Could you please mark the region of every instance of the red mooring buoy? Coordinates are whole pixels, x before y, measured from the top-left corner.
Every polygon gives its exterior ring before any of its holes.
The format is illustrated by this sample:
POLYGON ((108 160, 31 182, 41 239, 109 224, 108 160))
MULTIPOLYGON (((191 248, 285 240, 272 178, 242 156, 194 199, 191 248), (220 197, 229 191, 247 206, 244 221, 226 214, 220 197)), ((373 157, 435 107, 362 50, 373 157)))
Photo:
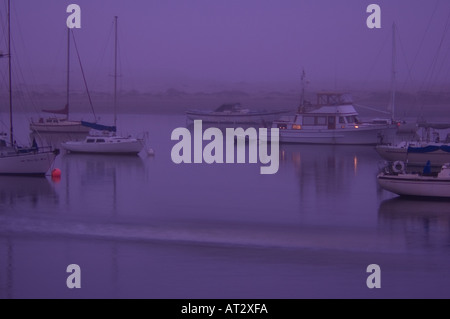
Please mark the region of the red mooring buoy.
POLYGON ((61 177, 61 170, 57 168, 56 168, 52 170, 51 175, 52 179, 55 180, 59 180, 61 177))

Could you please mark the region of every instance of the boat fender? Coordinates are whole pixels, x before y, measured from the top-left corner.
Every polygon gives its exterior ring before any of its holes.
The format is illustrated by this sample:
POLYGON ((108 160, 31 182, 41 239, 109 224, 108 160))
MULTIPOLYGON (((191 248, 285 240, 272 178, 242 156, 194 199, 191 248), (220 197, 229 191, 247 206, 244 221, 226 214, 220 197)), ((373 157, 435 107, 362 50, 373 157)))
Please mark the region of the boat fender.
POLYGON ((402 161, 397 161, 393 163, 393 171, 396 173, 401 173, 405 171, 405 163, 402 161))

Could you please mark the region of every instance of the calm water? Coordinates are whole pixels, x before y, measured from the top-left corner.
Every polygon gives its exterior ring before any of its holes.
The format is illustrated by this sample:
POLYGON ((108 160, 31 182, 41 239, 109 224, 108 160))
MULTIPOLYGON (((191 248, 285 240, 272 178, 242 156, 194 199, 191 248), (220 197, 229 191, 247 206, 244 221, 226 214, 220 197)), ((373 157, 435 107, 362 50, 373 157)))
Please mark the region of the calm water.
MULTIPOLYGON (((0 298, 287 298, 450 298, 450 202, 406 201, 380 189, 375 178, 381 161, 372 147, 350 147, 281 145, 280 171, 275 175, 259 175, 260 164, 220 165, 174 165, 169 154, 174 143, 170 139, 171 131, 186 124, 183 116, 124 115, 120 117, 119 128, 133 134, 148 132, 148 147, 155 149, 155 156, 128 157, 64 154, 58 157, 55 166, 63 171, 61 180, 30 178, 0 177, 0 298), (68 290, 66 267, 71 264, 79 264, 82 271, 82 289, 68 290), (366 267, 371 264, 380 264, 382 289, 368 290, 366 267)), ((24 118, 18 122, 18 136, 27 141, 26 129, 24 118)), ((42 136, 49 142, 58 143, 56 136, 42 136)))

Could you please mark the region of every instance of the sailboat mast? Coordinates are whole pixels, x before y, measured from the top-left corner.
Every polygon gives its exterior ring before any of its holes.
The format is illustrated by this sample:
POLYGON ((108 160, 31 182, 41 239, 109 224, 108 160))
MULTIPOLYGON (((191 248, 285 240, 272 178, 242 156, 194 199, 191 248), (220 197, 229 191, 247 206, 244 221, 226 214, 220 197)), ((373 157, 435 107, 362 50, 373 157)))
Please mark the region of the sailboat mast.
POLYGON ((302 112, 304 111, 305 101, 305 81, 306 75, 304 69, 302 69, 301 82, 301 96, 300 107, 300 111, 302 112))
POLYGON ((118 18, 119 17, 115 16, 115 50, 114 63, 115 63, 114 70, 114 126, 117 127, 117 70, 118 50, 118 18))
POLYGON ((396 92, 396 41, 396 26, 394 21, 392 31, 392 83, 392 98, 391 115, 393 121, 395 118, 395 112, 396 92))
POLYGON ((68 32, 67 37, 67 65, 66 84, 66 102, 67 116, 67 120, 69 117, 69 113, 70 93, 70 30, 72 29, 68 28, 67 29, 68 32))
POLYGON ((8 0, 8 54, 8 66, 9 88, 9 101, 10 123, 10 142, 12 146, 14 143, 13 116, 13 108, 12 87, 12 73, 11 52, 11 9, 10 0, 8 0))

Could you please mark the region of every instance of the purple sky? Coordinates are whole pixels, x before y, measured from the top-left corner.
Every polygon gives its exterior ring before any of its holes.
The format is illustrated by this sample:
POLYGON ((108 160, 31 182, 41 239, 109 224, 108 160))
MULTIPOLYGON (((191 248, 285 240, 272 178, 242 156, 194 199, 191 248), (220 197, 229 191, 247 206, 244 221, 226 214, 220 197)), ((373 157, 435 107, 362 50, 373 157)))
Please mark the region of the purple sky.
MULTIPOLYGON (((174 0, 157 1, 141 0, 77 0, 73 1, 51 0, 13 0, 13 21, 14 43, 27 84, 42 88, 64 89, 67 4, 76 3, 82 7, 82 29, 75 31, 91 90, 109 90, 111 78, 107 76, 112 72, 112 23, 114 15, 119 15, 122 88, 156 92, 172 87, 188 91, 212 91, 230 88, 280 90, 299 89, 301 68, 304 67, 312 86, 319 89, 389 87, 391 63, 391 26, 395 19, 399 29, 398 57, 399 87, 403 89, 405 81, 411 78, 415 81, 414 87, 409 80, 406 88, 422 88, 439 83, 449 86, 449 66, 450 40, 446 33, 440 49, 435 70, 428 79, 433 60, 437 53, 450 13, 450 0, 370 0, 174 0), (382 7, 382 29, 369 30, 366 25, 366 7, 373 2, 382 7), (413 65, 409 74, 407 65, 413 65)), ((77 62, 73 56, 73 87, 82 89, 77 62)), ((5 50, 4 28, 6 0, 1 0, 2 18, 1 49, 5 50)))

